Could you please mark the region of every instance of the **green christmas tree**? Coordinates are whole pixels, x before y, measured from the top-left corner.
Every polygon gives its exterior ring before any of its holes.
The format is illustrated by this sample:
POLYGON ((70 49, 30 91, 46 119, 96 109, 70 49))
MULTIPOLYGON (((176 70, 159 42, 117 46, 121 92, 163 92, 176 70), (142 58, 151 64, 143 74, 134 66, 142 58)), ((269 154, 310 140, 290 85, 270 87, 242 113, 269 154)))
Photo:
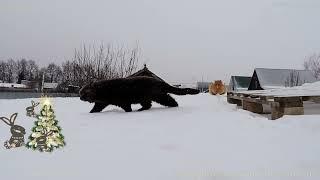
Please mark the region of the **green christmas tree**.
POLYGON ((60 126, 58 126, 58 122, 55 118, 55 115, 53 110, 52 105, 49 100, 50 99, 45 99, 44 101, 43 99, 42 107, 39 115, 36 115, 37 120, 35 121, 35 125, 32 129, 32 133, 29 137, 29 141, 27 142, 26 146, 34 150, 38 150, 41 152, 52 152, 55 148, 59 148, 65 146, 64 136, 61 134, 61 130, 62 130, 60 126))

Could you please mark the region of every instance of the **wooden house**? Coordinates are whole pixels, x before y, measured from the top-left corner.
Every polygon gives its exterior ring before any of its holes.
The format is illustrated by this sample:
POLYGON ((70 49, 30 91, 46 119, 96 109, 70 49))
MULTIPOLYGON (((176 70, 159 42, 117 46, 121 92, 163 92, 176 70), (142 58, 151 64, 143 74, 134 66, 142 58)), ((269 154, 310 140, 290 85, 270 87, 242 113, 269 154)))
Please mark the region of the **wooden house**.
POLYGON ((165 81, 164 80, 152 72, 147 68, 146 64, 144 64, 144 68, 129 76, 128 77, 142 76, 146 76, 155 78, 161 81, 165 81))

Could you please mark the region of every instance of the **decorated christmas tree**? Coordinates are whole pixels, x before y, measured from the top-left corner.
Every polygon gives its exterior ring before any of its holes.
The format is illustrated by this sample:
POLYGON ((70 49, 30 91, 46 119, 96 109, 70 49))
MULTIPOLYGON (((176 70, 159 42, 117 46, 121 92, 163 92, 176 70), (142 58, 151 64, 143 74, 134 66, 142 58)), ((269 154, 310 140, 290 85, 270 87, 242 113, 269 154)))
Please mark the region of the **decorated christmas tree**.
POLYGON ((65 144, 64 137, 61 133, 61 129, 62 130, 60 126, 58 126, 58 121, 54 118, 56 118, 50 100, 47 98, 43 98, 41 102, 41 109, 40 114, 36 115, 37 120, 35 121, 35 125, 32 129, 32 133, 29 137, 29 142, 27 142, 26 146, 34 150, 38 150, 41 152, 52 152, 55 148, 59 148, 64 146, 65 144))

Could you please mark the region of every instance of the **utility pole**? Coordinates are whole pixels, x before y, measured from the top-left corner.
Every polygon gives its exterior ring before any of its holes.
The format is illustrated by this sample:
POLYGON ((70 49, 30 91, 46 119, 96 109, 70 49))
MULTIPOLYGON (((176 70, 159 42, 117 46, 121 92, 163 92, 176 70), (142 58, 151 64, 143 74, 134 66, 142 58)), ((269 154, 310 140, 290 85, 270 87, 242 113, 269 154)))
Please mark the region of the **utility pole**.
POLYGON ((203 75, 202 76, 202 81, 201 85, 202 83, 201 92, 205 91, 202 89, 204 89, 203 85, 204 87, 203 75))
POLYGON ((44 81, 45 73, 44 71, 42 78, 41 92, 42 93, 43 93, 44 81))

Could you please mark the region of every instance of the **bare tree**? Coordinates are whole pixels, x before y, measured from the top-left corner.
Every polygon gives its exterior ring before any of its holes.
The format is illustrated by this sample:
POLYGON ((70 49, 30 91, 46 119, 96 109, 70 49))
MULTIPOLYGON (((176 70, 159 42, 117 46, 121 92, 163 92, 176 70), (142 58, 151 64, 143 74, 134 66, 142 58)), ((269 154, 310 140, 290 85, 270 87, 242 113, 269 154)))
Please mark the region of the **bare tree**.
POLYGON ((22 80, 29 80, 31 81, 38 80, 39 76, 39 71, 38 66, 35 61, 31 60, 28 61, 24 59, 18 60, 8 59, 10 60, 4 61, 0 61, 0 80, 4 82, 12 83, 14 82, 21 83, 22 80))
POLYGON ((105 46, 102 44, 98 46, 88 46, 84 45, 79 49, 75 49, 74 56, 71 60, 64 62, 61 66, 51 63, 48 66, 40 68, 35 61, 23 59, 17 60, 10 59, 6 61, 0 61, 0 81, 11 83, 16 82, 21 83, 22 80, 36 81, 41 82, 44 74, 45 82, 58 82, 62 88, 66 87, 69 85, 78 86, 82 86, 85 84, 96 80, 126 77, 132 74, 136 69, 141 56, 138 44, 134 48, 129 48, 125 46, 115 46, 111 44, 105 46))
POLYGON ((305 83, 305 80, 301 79, 301 76, 299 72, 295 70, 292 70, 287 78, 285 82, 285 87, 289 87, 300 86, 304 83, 305 83))
POLYGON ((102 44, 99 46, 88 46, 84 45, 81 49, 77 50, 76 48, 72 62, 68 62, 63 65, 63 73, 65 80, 68 79, 75 85, 81 86, 86 83, 97 80, 104 79, 109 79, 122 77, 126 77, 133 73, 136 69, 140 56, 140 50, 138 45, 135 47, 130 49, 123 46, 114 46, 109 43, 106 47, 102 44))
POLYGON ((26 79, 30 81, 38 80, 39 78, 39 68, 35 61, 31 60, 30 59, 27 63, 26 72, 27 70, 26 75, 26 79))
POLYGON ((304 67, 306 70, 310 70, 313 74, 315 78, 319 79, 320 77, 320 53, 318 54, 314 54, 306 58, 304 62, 304 67))
POLYGON ((7 78, 6 70, 7 66, 6 62, 2 61, 0 63, 0 79, 2 82, 6 82, 7 78))
POLYGON ((68 61, 67 61, 63 63, 62 66, 62 82, 70 82, 74 81, 73 76, 73 69, 72 62, 68 61))
POLYGON ((21 83, 22 80, 26 80, 27 68, 27 61, 24 59, 20 59, 22 60, 18 60, 16 64, 16 68, 17 80, 18 78, 17 82, 18 84, 22 84, 21 83))
POLYGON ((44 73, 45 73, 45 81, 48 82, 52 82, 50 83, 54 82, 58 83, 61 82, 62 78, 62 72, 61 67, 57 65, 54 63, 50 63, 47 67, 44 73))
POLYGON ((17 67, 16 63, 13 59, 9 59, 6 64, 7 64, 5 72, 6 72, 7 76, 7 80, 5 80, 9 83, 12 83, 16 81, 16 78, 15 78, 17 74, 16 74, 17 72, 16 67, 17 67))

